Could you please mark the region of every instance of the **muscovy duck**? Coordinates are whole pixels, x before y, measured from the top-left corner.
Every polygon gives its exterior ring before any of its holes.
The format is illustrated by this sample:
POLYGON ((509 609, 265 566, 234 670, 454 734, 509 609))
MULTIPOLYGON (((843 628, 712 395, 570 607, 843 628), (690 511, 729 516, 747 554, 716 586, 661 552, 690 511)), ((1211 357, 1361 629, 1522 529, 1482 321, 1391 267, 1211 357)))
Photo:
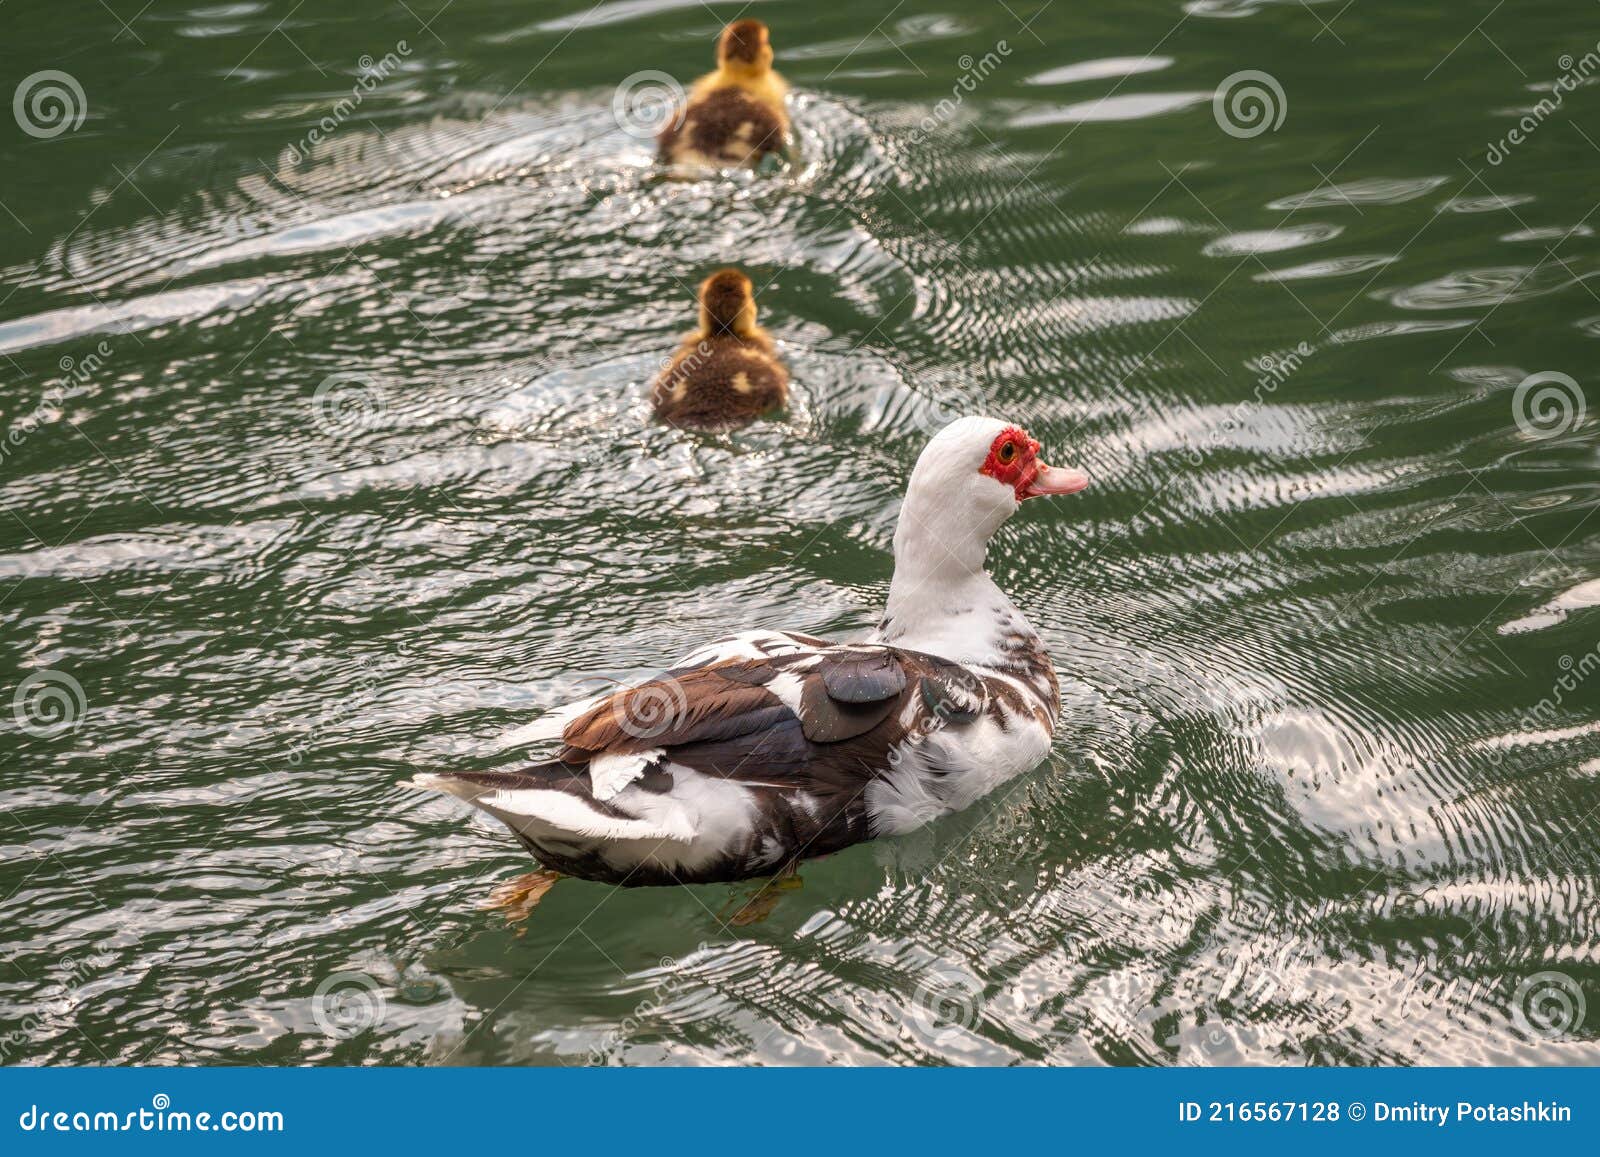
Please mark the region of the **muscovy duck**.
POLYGON ((544 867, 522 890, 536 899, 560 874, 630 886, 730 881, 792 872, 797 862, 880 836, 903 833, 964 807, 1044 760, 1060 707, 1056 673, 1037 633, 984 569, 990 538, 1027 498, 1076 493, 1089 484, 1085 473, 1042 463, 1037 442, 1018 426, 987 417, 963 417, 941 430, 922 452, 909 481, 894 537, 895 567, 884 614, 876 629, 861 642, 834 643, 797 632, 754 630, 697 649, 656 677, 557 710, 537 723, 559 745, 549 758, 515 771, 416 774, 411 785, 448 792, 504 822, 544 867))

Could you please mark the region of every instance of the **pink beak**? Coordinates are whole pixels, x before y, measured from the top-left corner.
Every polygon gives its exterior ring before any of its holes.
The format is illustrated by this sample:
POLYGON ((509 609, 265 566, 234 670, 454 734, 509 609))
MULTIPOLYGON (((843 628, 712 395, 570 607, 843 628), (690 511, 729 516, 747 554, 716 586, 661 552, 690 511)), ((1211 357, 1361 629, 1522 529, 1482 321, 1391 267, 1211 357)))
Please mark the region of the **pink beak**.
POLYGON ((1022 498, 1075 494, 1090 485, 1090 478, 1083 472, 1077 469, 1052 467, 1039 461, 1036 473, 1023 489, 1022 498))

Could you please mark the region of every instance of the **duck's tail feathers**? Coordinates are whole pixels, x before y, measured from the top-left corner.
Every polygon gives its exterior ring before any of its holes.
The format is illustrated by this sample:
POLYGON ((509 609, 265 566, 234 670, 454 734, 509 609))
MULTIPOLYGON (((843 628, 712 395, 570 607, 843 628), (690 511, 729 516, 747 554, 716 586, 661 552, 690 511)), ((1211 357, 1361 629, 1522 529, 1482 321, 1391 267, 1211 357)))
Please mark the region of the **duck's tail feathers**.
POLYGON ((455 796, 501 821, 511 830, 536 842, 543 840, 670 840, 683 843, 693 839, 693 829, 681 807, 665 806, 654 816, 634 816, 614 805, 595 801, 587 790, 573 790, 555 783, 554 773, 571 777, 571 770, 555 762, 516 772, 416 773, 404 786, 439 791, 455 796))

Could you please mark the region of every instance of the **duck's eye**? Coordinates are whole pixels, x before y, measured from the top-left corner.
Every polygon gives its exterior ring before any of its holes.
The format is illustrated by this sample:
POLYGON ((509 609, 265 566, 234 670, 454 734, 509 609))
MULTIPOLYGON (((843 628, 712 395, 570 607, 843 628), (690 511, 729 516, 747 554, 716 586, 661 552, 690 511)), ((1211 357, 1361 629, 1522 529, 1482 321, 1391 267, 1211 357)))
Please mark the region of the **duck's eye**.
POLYGON ((997 453, 997 458, 1000 464, 1009 465, 1015 461, 1019 452, 1018 446, 1014 442, 1008 441, 1000 446, 997 453))

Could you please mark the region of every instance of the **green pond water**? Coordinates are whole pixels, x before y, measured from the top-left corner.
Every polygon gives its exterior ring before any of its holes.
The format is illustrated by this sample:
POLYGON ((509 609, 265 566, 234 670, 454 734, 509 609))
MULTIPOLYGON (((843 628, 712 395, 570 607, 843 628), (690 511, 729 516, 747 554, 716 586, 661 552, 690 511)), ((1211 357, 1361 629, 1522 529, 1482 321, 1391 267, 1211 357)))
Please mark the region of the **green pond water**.
POLYGON ((681 0, 46 4, 12 0, 0 13, 0 357, 0 1041, 5 1063, 866 1064, 1600 1063, 1600 429, 1594 365, 1600 331, 1600 8, 1586 3, 1192 1, 709 5, 681 0), (515 767, 501 736, 607 680, 645 676, 712 637, 757 625, 849 638, 874 624, 891 573, 890 538, 904 480, 932 429, 975 410, 1016 419, 1096 484, 1075 499, 1032 504, 996 538, 990 568, 1044 635, 1061 676, 1064 716, 1048 763, 957 818, 812 863, 764 924, 727 926, 743 887, 623 890, 566 880, 519 929, 476 907, 494 885, 534 866, 506 833, 450 799, 397 786, 415 770, 515 767), (650 96, 705 71, 719 26, 742 13, 766 20, 792 95, 799 157, 780 173, 665 182, 651 169, 650 96), (645 384, 693 318, 696 280, 730 262, 748 270, 795 379, 787 415, 730 435, 689 435, 650 422, 645 384))

